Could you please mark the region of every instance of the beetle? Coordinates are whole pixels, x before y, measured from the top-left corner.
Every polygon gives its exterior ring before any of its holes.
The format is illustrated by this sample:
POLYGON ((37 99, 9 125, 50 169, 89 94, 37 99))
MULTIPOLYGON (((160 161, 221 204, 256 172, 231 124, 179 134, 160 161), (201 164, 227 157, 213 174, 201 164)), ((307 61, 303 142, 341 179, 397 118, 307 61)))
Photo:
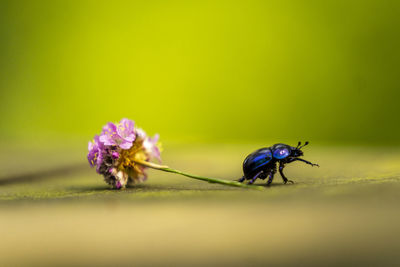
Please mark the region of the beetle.
POLYGON ((284 184, 291 183, 295 183, 287 178, 286 177, 283 172, 286 163, 287 164, 296 161, 301 161, 312 166, 319 166, 318 164, 314 164, 306 160, 299 158, 299 157, 303 156, 302 148, 310 143, 307 140, 302 147, 299 141, 297 147, 292 147, 288 145, 279 143, 272 146, 259 149, 247 156, 243 163, 243 172, 244 174, 242 178, 237 181, 242 182, 246 180, 250 180, 247 184, 253 184, 256 179, 259 178, 265 180, 268 176, 267 187, 272 183, 274 176, 277 171, 277 165, 279 165, 279 172, 283 180, 284 184))

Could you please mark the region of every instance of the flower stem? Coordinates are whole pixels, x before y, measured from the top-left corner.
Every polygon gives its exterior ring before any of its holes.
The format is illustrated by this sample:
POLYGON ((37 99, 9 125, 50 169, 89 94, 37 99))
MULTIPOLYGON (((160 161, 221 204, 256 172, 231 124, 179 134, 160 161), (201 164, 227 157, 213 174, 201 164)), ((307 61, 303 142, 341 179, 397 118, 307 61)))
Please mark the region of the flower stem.
POLYGON ((265 188, 261 186, 251 185, 244 184, 237 181, 233 181, 220 179, 204 177, 185 173, 178 170, 172 169, 165 165, 160 165, 153 163, 145 161, 137 160, 135 160, 135 162, 141 165, 151 168, 163 171, 182 175, 191 178, 199 180, 206 181, 210 183, 214 183, 238 187, 255 189, 262 190, 265 188))

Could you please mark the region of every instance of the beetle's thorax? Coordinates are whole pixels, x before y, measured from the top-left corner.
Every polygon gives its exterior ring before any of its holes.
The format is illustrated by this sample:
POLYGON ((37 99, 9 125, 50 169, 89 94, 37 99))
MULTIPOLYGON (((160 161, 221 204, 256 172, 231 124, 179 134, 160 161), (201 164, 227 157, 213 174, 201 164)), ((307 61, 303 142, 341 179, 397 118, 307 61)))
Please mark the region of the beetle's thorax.
POLYGON ((290 156, 295 158, 300 157, 304 155, 303 151, 297 148, 293 148, 292 152, 291 150, 291 154, 290 156))

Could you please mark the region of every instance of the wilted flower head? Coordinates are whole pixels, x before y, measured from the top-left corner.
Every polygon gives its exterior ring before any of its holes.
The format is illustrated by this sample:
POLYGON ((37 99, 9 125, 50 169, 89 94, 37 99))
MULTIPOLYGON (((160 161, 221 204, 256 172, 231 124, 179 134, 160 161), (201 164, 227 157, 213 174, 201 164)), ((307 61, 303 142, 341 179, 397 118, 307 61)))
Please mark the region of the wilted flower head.
POLYGON ((148 162, 154 158, 160 161, 160 151, 158 145, 159 136, 155 135, 152 139, 142 130, 134 127, 134 122, 128 119, 123 119, 116 125, 110 122, 105 125, 100 136, 96 135, 93 141, 89 142, 87 158, 91 167, 96 166, 97 172, 103 175, 107 183, 118 189, 123 188, 128 184, 143 181, 147 179, 146 166, 137 163, 145 161, 148 162))

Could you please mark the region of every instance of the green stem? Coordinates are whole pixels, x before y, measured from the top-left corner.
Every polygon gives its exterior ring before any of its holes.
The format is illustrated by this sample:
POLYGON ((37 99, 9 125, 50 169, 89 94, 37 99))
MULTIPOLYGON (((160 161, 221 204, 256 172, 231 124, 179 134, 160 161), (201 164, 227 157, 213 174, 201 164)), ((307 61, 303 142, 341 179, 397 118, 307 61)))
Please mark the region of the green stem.
POLYGON ((262 190, 265 188, 261 186, 251 185, 244 184, 237 181, 233 181, 220 179, 204 177, 185 173, 168 167, 169 166, 154 164, 156 163, 146 162, 148 161, 135 160, 135 162, 144 166, 155 169, 163 171, 177 174, 185 176, 191 178, 199 180, 206 181, 210 183, 214 183, 238 187, 255 189, 262 190))

